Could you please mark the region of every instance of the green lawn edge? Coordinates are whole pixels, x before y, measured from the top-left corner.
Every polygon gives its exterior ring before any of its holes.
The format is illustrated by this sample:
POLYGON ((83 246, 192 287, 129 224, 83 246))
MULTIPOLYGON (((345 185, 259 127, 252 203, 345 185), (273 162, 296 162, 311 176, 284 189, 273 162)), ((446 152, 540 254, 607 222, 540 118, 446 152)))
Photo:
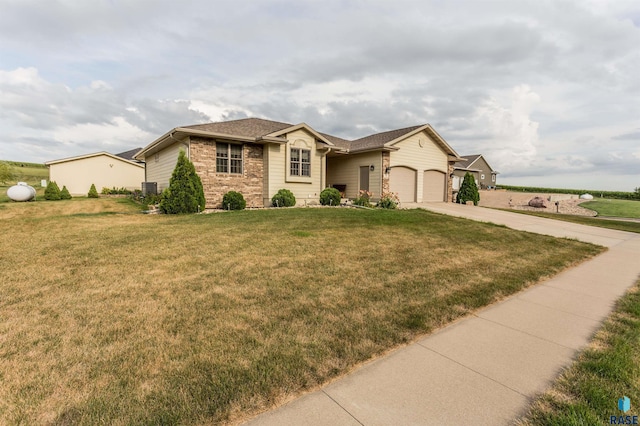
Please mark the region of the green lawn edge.
POLYGON ((613 220, 573 215, 567 215, 555 213, 549 213, 510 209, 495 208, 495 210, 500 210, 515 213, 528 215, 552 219, 579 224, 604 228, 629 232, 640 233, 640 222, 635 222, 620 220, 613 220))
POLYGON ((640 402, 640 279, 617 303, 614 310, 594 337, 588 347, 578 355, 575 362, 563 372, 550 389, 534 401, 525 417, 519 420, 518 425, 592 425, 611 424, 611 417, 614 416, 619 425, 620 416, 638 416, 640 412, 637 407, 640 402), (631 398, 631 410, 625 414, 617 409, 617 400, 624 396, 631 398))

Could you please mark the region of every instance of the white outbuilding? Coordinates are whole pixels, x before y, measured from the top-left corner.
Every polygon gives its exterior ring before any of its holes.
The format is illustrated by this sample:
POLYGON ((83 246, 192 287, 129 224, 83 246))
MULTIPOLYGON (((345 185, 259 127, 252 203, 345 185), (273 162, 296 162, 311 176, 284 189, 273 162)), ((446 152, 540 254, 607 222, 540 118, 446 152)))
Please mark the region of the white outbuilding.
POLYGON ((93 183, 99 193, 103 187, 112 188, 125 188, 130 190, 141 189, 141 184, 145 179, 145 169, 144 164, 127 158, 125 155, 140 149, 116 155, 105 152, 100 152, 46 162, 45 164, 49 169, 49 180, 57 183, 60 188, 66 186, 71 195, 86 195, 93 183))

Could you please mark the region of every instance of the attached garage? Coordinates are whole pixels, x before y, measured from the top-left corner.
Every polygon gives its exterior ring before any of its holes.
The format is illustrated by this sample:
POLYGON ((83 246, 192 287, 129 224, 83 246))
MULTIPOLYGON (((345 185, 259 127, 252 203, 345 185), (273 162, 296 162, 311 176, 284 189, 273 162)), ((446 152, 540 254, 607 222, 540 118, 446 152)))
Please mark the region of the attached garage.
POLYGON ((401 202, 416 202, 416 171, 407 167, 398 166, 390 168, 389 183, 390 191, 398 194, 399 198, 401 202))
POLYGON ((423 197, 422 201, 427 202, 432 202, 436 201, 438 202, 445 201, 445 194, 446 184, 445 173, 435 170, 426 170, 423 175, 423 197))

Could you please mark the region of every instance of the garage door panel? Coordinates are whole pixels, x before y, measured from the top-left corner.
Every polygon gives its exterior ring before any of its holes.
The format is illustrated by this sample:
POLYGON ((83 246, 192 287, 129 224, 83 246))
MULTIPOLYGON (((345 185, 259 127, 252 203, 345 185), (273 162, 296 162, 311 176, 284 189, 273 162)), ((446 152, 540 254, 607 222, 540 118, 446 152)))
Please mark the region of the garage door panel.
POLYGON ((405 167, 394 167, 390 169, 389 183, 391 192, 397 193, 401 202, 415 202, 416 198, 416 171, 405 167))
POLYGON ((444 173, 436 170, 424 171, 423 180, 423 201, 428 202, 432 202, 436 201, 439 202, 445 200, 445 187, 446 181, 444 173))

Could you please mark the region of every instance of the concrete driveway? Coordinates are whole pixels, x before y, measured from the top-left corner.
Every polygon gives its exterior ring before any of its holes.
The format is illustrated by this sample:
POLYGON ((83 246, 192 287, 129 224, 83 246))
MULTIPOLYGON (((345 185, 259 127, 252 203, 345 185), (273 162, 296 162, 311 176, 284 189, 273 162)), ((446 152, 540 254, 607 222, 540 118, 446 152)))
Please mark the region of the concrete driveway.
POLYGON ((425 203, 416 206, 440 213, 504 225, 515 229, 560 237, 566 237, 606 246, 608 251, 551 279, 480 311, 359 368, 352 373, 312 393, 307 394, 275 410, 261 415, 249 421, 249 425, 424 425, 463 424, 491 425, 510 424, 524 412, 534 397, 549 387, 562 368, 570 364, 577 351, 585 346, 612 309, 615 302, 640 276, 640 234, 598 228, 479 207, 440 203, 425 203))

